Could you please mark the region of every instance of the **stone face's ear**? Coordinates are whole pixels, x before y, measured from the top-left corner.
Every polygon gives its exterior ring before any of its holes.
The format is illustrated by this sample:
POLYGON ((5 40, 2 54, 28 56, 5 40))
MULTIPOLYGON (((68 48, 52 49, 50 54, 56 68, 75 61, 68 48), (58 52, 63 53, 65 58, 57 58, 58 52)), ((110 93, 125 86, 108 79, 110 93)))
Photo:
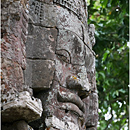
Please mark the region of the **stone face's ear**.
POLYGON ((95 33, 95 28, 94 24, 89 24, 88 27, 88 32, 90 40, 91 45, 94 46, 95 44, 95 35, 94 37, 95 33))

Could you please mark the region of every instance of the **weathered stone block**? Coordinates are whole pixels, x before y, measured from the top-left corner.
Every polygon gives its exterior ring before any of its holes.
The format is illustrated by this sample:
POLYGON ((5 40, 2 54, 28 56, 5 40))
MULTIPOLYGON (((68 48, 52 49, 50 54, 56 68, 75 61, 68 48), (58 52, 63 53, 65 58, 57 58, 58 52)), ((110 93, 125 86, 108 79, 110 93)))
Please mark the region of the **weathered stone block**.
POLYGON ((66 9, 65 13, 68 9, 70 13, 71 12, 70 14, 74 14, 82 23, 84 23, 85 26, 87 26, 87 1, 85 0, 86 1, 72 0, 67 1, 65 0, 54 0, 54 4, 57 4, 59 8, 59 4, 62 8, 66 9))
POLYGON ((54 77, 55 65, 54 61, 48 60, 27 60, 27 68, 25 72, 25 81, 26 85, 28 85, 34 89, 34 91, 38 91, 50 88, 54 77))
MULTIPOLYGON (((1 106, 2 108, 2 122, 12 122, 23 119, 24 120, 29 122, 30 121, 40 118, 40 117, 42 113, 42 107, 40 99, 37 99, 30 96, 29 92, 25 91, 17 94, 15 92, 15 97, 14 99, 10 99, 10 101, 4 102, 3 102, 1 106)), ((6 95, 5 98, 6 100, 6 95)))
POLYGON ((52 59, 53 61, 55 54, 55 49, 57 37, 57 30, 53 28, 50 28, 38 27, 31 25, 29 25, 29 35, 27 40, 26 47, 27 58, 38 59, 52 59))
POLYGON ((82 27, 83 25, 81 21, 77 18, 78 17, 66 9, 59 6, 57 6, 57 28, 62 29, 68 30, 71 31, 76 34, 81 38, 83 39, 82 35, 83 35, 82 27))
POLYGON ((87 122, 86 126, 89 126, 87 127, 92 126, 94 126, 92 127, 97 126, 98 118, 98 97, 97 93, 94 93, 90 94, 89 100, 90 98, 89 103, 89 115, 87 117, 87 122))
POLYGON ((93 54, 91 49, 85 45, 85 56, 84 54, 85 58, 85 66, 87 70, 87 72, 89 72, 94 73, 95 69, 95 58, 93 54))
POLYGON ((2 58, 2 63, 1 67, 2 71, 1 84, 5 85, 4 86, 4 88, 3 86, 1 90, 2 92, 3 93, 4 93, 10 90, 11 89, 18 90, 16 91, 21 91, 23 90, 22 85, 24 82, 23 71, 21 67, 17 62, 13 62, 12 60, 2 58))
POLYGON ((95 28, 94 24, 89 24, 88 28, 89 38, 90 36, 90 41, 93 47, 95 44, 95 35, 94 37, 95 33, 95 28))
POLYGON ((97 92, 96 84, 96 80, 95 71, 93 72, 87 72, 87 76, 90 84, 91 84, 91 89, 93 92, 97 92))
POLYGON ((62 130, 79 130, 79 129, 78 125, 75 124, 71 122, 65 122, 61 120, 60 121, 57 117, 53 116, 54 117, 50 117, 46 118, 45 122, 47 127, 51 128, 53 130, 52 128, 54 127, 54 128, 62 130))
POLYGON ((55 27, 56 25, 57 15, 56 10, 57 10, 55 6, 53 5, 49 5, 39 1, 30 0, 30 23, 32 23, 36 25, 38 25, 50 27, 55 27))

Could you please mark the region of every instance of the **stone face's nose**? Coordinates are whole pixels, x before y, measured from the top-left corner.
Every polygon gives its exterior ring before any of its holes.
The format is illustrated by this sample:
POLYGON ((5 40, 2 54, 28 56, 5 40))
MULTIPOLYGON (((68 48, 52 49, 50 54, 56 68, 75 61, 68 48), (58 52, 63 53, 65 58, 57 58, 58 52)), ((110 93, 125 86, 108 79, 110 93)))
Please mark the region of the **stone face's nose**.
POLYGON ((82 99, 88 96, 91 90, 90 91, 90 86, 89 81, 88 83, 86 78, 86 80, 84 79, 79 78, 75 76, 69 76, 66 78, 66 82, 67 88, 74 90, 75 90, 79 93, 78 94, 81 98, 82 99))

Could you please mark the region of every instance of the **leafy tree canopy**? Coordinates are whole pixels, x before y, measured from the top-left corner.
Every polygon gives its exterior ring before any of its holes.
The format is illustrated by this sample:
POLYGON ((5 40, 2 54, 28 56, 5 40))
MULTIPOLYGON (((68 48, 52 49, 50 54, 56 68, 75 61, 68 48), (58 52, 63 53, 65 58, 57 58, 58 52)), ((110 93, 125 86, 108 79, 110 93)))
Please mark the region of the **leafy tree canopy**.
POLYGON ((129 67, 128 59, 129 49, 127 45, 129 40, 129 13, 128 15, 129 9, 129 1, 127 0, 88 0, 88 13, 89 11, 88 21, 90 24, 94 24, 96 29, 95 36, 96 40, 96 44, 94 47, 95 52, 98 56, 96 59, 96 66, 97 74, 96 72, 97 83, 97 87, 99 95, 99 121, 98 130, 124 130, 128 129, 128 89, 128 71, 129 67))

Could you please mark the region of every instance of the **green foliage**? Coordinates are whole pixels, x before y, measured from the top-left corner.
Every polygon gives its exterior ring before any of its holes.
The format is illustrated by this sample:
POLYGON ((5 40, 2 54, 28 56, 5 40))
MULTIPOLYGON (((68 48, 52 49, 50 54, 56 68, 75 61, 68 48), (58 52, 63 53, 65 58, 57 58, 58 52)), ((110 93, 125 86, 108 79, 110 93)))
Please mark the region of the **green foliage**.
POLYGON ((127 47, 127 43, 129 39, 129 17, 128 13, 129 7, 128 9, 129 1, 127 0, 89 0, 88 4, 89 18, 88 22, 95 25, 96 29, 95 35, 96 39, 96 44, 94 48, 95 52, 99 55, 96 61, 96 68, 97 72, 96 75, 97 81, 97 85, 99 96, 99 121, 98 130, 123 130, 127 128, 128 130, 128 74, 128 56, 129 48, 127 47), (107 116, 108 114, 108 118, 106 118, 107 116))

